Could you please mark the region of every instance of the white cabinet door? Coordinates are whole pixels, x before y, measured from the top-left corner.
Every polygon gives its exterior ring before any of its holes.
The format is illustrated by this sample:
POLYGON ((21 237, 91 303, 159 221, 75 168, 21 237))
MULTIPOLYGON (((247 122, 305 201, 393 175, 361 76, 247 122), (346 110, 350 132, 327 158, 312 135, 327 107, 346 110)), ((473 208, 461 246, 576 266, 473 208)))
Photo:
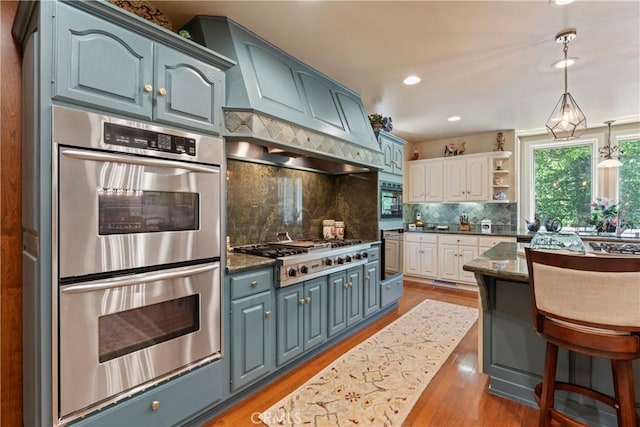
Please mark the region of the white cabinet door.
POLYGON ((466 189, 467 185, 467 181, 466 177, 467 173, 467 164, 465 159, 457 159, 453 160, 447 160, 444 166, 444 201, 465 201, 467 198, 466 189))
POLYGON ((408 163, 408 187, 407 202, 419 202, 424 201, 426 178, 425 180, 426 164, 424 161, 414 161, 408 163))
POLYGON ((424 276, 433 278, 437 277, 438 270, 437 265, 437 245, 432 243, 426 243, 421 245, 420 251, 420 274, 424 276))
POLYGON ((439 276, 441 279, 456 282, 458 278, 458 245, 440 244, 439 251, 439 276))
POLYGON ((478 256, 478 246, 458 246, 458 278, 460 282, 466 282, 475 284, 476 282, 474 273, 463 270, 463 265, 469 262, 478 256))
POLYGON ((412 275, 419 275, 420 273, 421 244, 417 242, 405 242, 404 259, 404 273, 412 275))
POLYGON ((424 185, 425 191, 424 201, 429 202, 442 202, 444 199, 444 165, 443 161, 440 160, 436 161, 430 161, 425 164, 425 181, 424 185))
POLYGON ((489 180, 488 159, 483 157, 484 158, 471 158, 466 161, 466 200, 471 201, 485 201, 490 199, 489 189, 490 191, 489 180))

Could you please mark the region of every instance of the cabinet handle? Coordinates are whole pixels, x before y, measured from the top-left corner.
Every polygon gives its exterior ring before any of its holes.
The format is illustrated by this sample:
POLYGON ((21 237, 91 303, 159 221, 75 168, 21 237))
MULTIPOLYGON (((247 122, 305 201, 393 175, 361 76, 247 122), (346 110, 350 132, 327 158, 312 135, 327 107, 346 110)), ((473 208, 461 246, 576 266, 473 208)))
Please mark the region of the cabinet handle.
POLYGON ((365 275, 365 280, 369 281, 370 280, 370 276, 368 274, 366 277, 365 275))
POLYGON ((305 300, 306 303, 310 303, 311 301, 311 297, 306 297, 305 300))
POLYGON ((252 281, 251 283, 251 287, 256 288, 258 284, 258 282, 256 281, 252 281))
POLYGON ((389 291, 391 289, 391 285, 387 285, 386 287, 389 291))
POLYGON ((156 400, 154 400, 153 402, 152 400, 151 406, 152 410, 156 411, 157 410, 158 410, 160 406, 160 402, 156 400))
POLYGON ((145 84, 143 88, 145 92, 149 93, 152 92, 153 89, 152 85, 148 84, 145 84))
POLYGON ((161 96, 166 96, 167 94, 167 90, 165 88, 161 88, 158 90, 158 94, 161 96))
POLYGON ((272 312, 270 311, 266 311, 265 313, 265 317, 268 318, 270 318, 272 316, 272 312))
POLYGON ((306 299, 302 298, 299 300, 299 304, 303 305, 305 304, 305 300, 306 299))

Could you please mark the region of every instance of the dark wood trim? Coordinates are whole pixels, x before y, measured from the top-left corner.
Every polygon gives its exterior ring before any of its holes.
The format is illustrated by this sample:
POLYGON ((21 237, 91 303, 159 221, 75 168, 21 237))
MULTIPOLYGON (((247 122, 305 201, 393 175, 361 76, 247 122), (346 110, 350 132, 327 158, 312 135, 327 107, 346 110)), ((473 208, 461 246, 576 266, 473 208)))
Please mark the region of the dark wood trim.
POLYGON ((22 218, 21 201, 21 49, 12 37, 11 30, 18 3, 17 1, 0 1, 0 37, 1 41, 0 62, 0 229, 0 406, 0 426, 21 426, 23 418, 22 405, 22 293, 21 222, 22 218))

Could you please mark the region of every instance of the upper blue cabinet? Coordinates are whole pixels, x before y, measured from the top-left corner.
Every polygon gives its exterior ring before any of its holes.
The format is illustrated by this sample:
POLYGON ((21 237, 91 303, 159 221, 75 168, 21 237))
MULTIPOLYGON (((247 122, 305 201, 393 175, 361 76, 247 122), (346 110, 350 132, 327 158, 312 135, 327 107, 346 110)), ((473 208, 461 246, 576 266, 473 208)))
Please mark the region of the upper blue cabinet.
MULTIPOLYGON (((220 134, 222 127, 222 106, 224 99, 224 67, 232 64, 221 62, 212 51, 198 57, 186 51, 183 45, 193 44, 170 32, 165 43, 159 42, 136 30, 135 25, 152 27, 145 21, 128 26, 125 12, 113 15, 120 20, 114 20, 104 15, 100 16, 64 3, 56 3, 55 33, 54 98, 91 107, 145 119, 220 134)), ((152 32, 167 36, 163 30, 154 27, 152 32)))
POLYGON ((215 51, 236 61, 237 65, 226 71, 226 101, 224 106, 226 110, 258 111, 284 121, 292 123, 375 152, 380 154, 380 148, 371 128, 361 99, 356 93, 296 59, 226 17, 197 16, 184 27, 191 33, 194 40, 215 51))

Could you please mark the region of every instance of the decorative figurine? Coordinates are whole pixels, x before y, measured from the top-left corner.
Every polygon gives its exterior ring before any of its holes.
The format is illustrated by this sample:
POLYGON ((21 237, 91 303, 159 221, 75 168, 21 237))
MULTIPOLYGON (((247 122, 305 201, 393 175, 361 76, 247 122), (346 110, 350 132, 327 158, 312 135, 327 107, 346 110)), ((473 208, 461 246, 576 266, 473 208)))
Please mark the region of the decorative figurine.
POLYGON ((383 117, 383 130, 387 132, 391 132, 393 128, 392 119, 391 117, 383 117))
POLYGON ((414 150, 413 154, 411 158, 411 160, 417 160, 419 158, 419 154, 417 150, 414 150))
POLYGON ((452 144, 445 145, 444 152, 444 156, 447 157, 455 155, 456 151, 455 148, 455 144, 451 143, 452 144))
POLYGON ((464 140, 461 144, 461 146, 457 153, 458 155, 462 155, 466 150, 466 143, 464 140))
POLYGON ((505 138, 502 132, 498 132, 497 135, 496 143, 496 147, 494 151, 504 151, 504 148, 505 138))

